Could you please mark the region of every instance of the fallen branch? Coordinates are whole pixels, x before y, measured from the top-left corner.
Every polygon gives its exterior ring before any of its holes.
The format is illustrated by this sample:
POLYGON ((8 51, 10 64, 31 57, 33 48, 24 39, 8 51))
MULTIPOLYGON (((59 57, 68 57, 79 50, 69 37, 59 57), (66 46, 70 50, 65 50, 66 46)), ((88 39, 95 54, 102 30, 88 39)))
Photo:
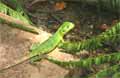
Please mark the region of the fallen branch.
POLYGON ((39 30, 31 25, 24 23, 24 22, 14 18, 5 14, 0 12, 0 23, 4 23, 9 25, 8 26, 15 28, 21 29, 21 30, 29 32, 36 34, 39 34, 39 30))

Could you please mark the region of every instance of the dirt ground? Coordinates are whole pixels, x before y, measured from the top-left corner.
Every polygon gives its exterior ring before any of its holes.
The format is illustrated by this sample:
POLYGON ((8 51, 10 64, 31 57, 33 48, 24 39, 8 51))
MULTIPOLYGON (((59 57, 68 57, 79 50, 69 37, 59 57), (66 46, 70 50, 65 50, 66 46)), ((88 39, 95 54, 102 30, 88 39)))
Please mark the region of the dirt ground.
MULTIPOLYGON (((20 58, 24 57, 25 54, 27 54, 31 44, 38 41, 42 41, 41 42, 48 38, 50 35, 50 34, 45 32, 45 31, 40 30, 40 35, 34 35, 30 33, 25 32, 15 29, 13 29, 4 24, 5 25, 1 24, 0 25, 0 67, 1 69, 10 64, 13 64, 15 60, 19 60, 20 58)), ((68 72, 69 71, 56 65, 46 60, 42 60, 41 62, 38 62, 36 66, 32 65, 28 62, 23 63, 12 68, 4 71, 2 72, 0 72, 0 78, 64 78, 64 77, 68 72)), ((53 56, 60 59, 64 60, 74 58, 71 55, 65 54, 60 53, 58 49, 55 50, 51 53, 49 55, 53 56)))

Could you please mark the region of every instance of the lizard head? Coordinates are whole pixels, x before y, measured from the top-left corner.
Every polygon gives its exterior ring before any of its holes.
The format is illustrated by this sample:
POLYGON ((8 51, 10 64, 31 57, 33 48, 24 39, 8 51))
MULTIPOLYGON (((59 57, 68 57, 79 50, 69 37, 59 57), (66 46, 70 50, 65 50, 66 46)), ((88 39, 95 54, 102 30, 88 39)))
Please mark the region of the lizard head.
POLYGON ((64 22, 60 27, 58 30, 58 32, 62 35, 64 35, 72 29, 74 28, 74 24, 70 22, 64 22))

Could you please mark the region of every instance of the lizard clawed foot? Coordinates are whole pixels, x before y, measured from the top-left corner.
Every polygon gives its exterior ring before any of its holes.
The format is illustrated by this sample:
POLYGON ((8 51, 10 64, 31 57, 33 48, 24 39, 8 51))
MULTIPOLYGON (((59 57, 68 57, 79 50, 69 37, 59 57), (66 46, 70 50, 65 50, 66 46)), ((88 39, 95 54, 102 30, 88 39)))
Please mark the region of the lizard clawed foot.
POLYGON ((47 57, 47 55, 40 55, 36 56, 30 59, 30 62, 28 62, 32 65, 35 65, 36 67, 37 63, 38 62, 42 60, 42 59, 47 57))
POLYGON ((29 63, 32 65, 36 65, 38 60, 39 61, 42 59, 38 57, 40 56, 36 56, 32 58, 31 58, 29 63))

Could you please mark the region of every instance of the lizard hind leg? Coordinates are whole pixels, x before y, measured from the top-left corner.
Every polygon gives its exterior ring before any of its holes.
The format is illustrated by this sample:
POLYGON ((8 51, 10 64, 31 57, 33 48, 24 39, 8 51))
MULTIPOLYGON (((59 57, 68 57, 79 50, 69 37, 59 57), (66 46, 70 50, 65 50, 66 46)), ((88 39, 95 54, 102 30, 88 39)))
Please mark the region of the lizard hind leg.
POLYGON ((40 71, 42 66, 41 67, 41 63, 38 63, 43 59, 38 55, 30 59, 29 63, 34 67, 37 69, 39 70, 37 71, 40 71))
POLYGON ((35 64, 39 61, 41 61, 41 57, 39 55, 34 57, 32 58, 31 58, 29 63, 33 65, 37 65, 35 64))

